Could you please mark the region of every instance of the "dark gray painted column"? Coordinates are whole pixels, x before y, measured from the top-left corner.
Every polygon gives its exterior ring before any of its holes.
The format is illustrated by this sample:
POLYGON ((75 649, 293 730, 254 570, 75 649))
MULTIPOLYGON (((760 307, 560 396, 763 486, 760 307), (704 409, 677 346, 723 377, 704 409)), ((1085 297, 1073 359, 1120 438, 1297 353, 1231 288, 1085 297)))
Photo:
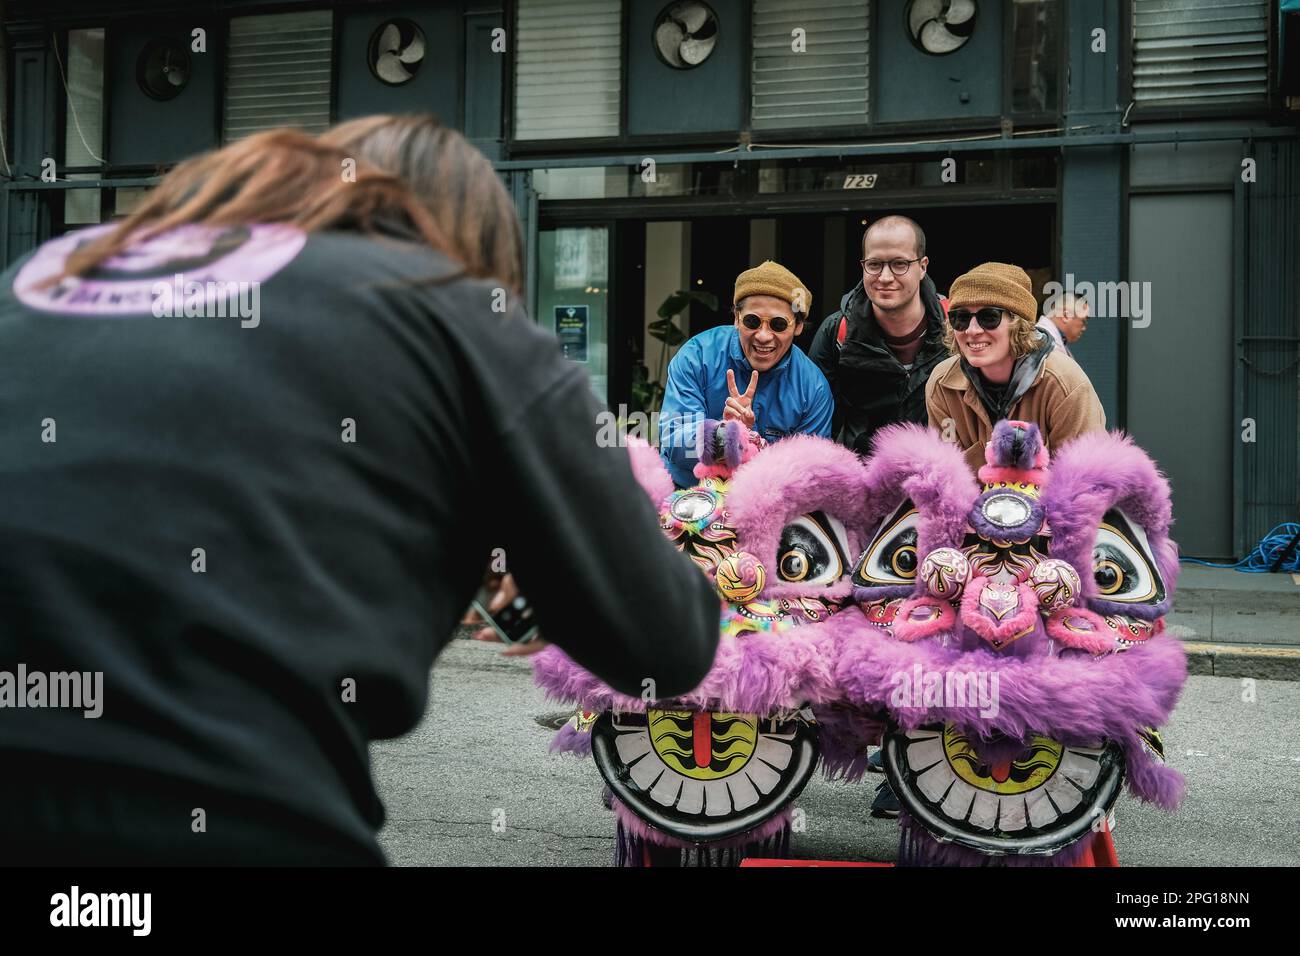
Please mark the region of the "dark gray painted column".
POLYGON ((492 31, 505 26, 505 18, 497 4, 481 11, 482 3, 470 3, 466 9, 464 35, 465 51, 464 114, 464 133, 474 145, 494 160, 502 157, 504 65, 507 59, 506 54, 492 52, 492 31))
MULTIPOLYGON (((42 160, 48 157, 60 159, 56 154, 58 139, 56 120, 62 114, 54 56, 48 46, 50 33, 39 28, 29 31, 10 28, 12 73, 11 101, 13 106, 7 138, 9 159, 15 182, 39 180, 42 160)), ((3 258, 6 266, 36 246, 49 233, 48 206, 40 200, 41 193, 6 188, 3 220, 5 224, 3 258)))
MULTIPOLYGON (((1065 148, 1063 160, 1061 218, 1061 283, 1072 273, 1076 283, 1124 280, 1123 147, 1065 148)), ((1064 125, 1070 134, 1118 132, 1123 109, 1118 101, 1121 58, 1126 48, 1121 36, 1122 20, 1119 0, 1075 0, 1063 5, 1067 19, 1067 99, 1064 125), (1105 53, 1093 52, 1093 30, 1105 30, 1105 53)), ((1108 427, 1123 425, 1121 402, 1123 319, 1096 317, 1072 352, 1091 379, 1106 412, 1108 427)))

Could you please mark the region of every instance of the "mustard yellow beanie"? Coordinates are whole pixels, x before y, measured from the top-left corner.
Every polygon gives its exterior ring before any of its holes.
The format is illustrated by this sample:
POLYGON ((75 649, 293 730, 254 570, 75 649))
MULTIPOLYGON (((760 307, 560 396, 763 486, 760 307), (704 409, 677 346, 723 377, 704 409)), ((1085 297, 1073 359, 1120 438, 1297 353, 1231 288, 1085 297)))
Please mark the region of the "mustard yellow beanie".
POLYGON ((733 305, 737 304, 749 295, 769 295, 790 303, 794 312, 807 316, 811 313, 812 297, 806 287, 790 270, 770 259, 740 274, 736 280, 733 305))
POLYGON ((1032 290, 1032 281, 1024 269, 1014 265, 996 262, 986 262, 953 280, 949 292, 949 308, 968 308, 972 306, 992 306, 1008 310, 1032 323, 1036 321, 1038 310, 1037 302, 1032 290))

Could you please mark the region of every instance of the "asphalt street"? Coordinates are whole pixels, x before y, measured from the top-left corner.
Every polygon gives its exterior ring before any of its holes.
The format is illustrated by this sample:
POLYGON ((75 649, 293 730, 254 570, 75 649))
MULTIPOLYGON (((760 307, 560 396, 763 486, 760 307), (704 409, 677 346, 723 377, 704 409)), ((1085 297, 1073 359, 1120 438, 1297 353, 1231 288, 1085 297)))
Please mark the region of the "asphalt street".
MULTIPOLYGON (((566 709, 544 699, 525 660, 500 658, 498 646, 455 640, 432 670, 429 709, 418 728, 401 738, 372 746, 374 773, 389 816, 379 839, 393 865, 527 865, 608 866, 613 858, 614 818, 600 803, 601 778, 590 760, 548 754, 551 731, 540 722, 566 709)), ((1123 795, 1117 805, 1115 841, 1122 865, 1225 866, 1300 865, 1300 682, 1192 676, 1164 736, 1168 760, 1187 776, 1188 792, 1178 813, 1170 815, 1123 795)), ((897 824, 871 818, 867 812, 878 775, 857 783, 829 782, 816 775, 795 804, 805 812, 806 830, 794 836, 794 856, 806 859, 893 861, 897 853, 897 824)))

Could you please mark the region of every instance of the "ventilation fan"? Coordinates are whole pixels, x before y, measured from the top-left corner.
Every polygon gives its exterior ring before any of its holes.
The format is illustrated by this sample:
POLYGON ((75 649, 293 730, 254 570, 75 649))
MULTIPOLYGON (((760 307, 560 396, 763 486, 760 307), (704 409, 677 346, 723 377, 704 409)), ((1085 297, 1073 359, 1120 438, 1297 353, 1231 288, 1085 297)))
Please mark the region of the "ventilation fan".
POLYGON ((664 63, 676 69, 690 69, 700 65, 711 55, 717 42, 718 30, 717 16, 707 4, 696 0, 686 0, 666 6, 655 19, 654 37, 656 52, 664 63))
POLYGON ((942 55, 954 52, 966 44, 973 35, 977 11, 976 0, 910 0, 905 13, 909 33, 914 44, 927 54, 942 55))
POLYGON ((153 99, 161 101, 169 100, 180 94, 188 84, 191 76, 191 63, 189 54, 183 44, 170 38, 155 38, 147 43, 137 58, 137 82, 143 92, 153 99))
POLYGON ((407 19, 393 19, 382 24, 373 32, 369 45, 369 62, 372 73, 383 83, 396 86, 409 82, 417 73, 425 55, 426 50, 425 35, 418 25, 407 19))

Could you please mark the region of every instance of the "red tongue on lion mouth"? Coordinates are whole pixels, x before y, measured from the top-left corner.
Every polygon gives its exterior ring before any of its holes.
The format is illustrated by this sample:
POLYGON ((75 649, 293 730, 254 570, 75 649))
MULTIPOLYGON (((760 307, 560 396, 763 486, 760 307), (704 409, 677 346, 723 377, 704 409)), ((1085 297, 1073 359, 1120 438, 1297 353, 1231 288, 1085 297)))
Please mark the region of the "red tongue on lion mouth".
POLYGON ((712 757, 712 736, 711 732, 712 714, 707 712, 695 712, 693 723, 693 753, 696 766, 702 768, 708 767, 711 763, 712 757))
POLYGON ((1004 783, 1008 778, 1011 765, 1011 761, 1002 761, 991 767, 990 772, 990 777, 998 783, 1004 783))

